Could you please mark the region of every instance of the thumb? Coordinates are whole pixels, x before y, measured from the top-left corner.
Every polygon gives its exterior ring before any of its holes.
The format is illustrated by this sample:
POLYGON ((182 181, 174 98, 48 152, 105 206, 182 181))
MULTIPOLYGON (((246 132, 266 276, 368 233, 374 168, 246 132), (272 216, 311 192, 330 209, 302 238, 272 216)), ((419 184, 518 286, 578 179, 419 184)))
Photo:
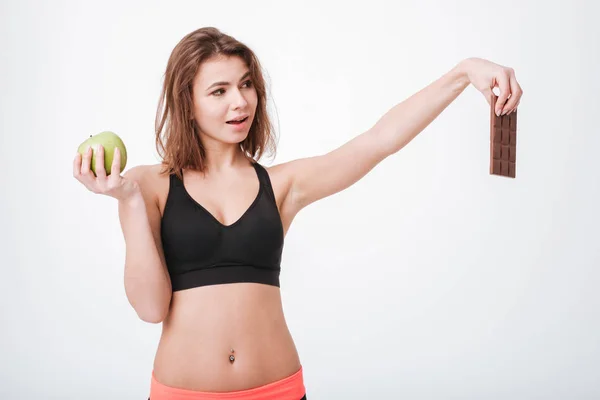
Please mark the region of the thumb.
POLYGON ((500 90, 500 94, 497 100, 495 110, 496 115, 500 115, 510 94, 510 85, 509 78, 506 74, 502 73, 498 78, 497 76, 497 82, 500 90))
POLYGON ((482 91, 482 92, 487 101, 489 106, 493 105, 492 104, 492 96, 496 96, 493 93, 491 88, 487 88, 482 91))

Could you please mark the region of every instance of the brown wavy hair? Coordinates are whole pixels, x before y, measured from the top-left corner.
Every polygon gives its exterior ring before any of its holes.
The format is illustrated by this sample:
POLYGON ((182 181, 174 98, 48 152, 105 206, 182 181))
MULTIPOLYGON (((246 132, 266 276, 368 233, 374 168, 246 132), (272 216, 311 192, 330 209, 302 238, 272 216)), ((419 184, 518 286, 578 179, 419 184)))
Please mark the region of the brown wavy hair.
POLYGON ((276 154, 276 137, 267 110, 266 86, 260 62, 254 52, 243 43, 213 27, 204 27, 185 35, 172 51, 167 65, 155 121, 156 148, 163 161, 163 172, 174 173, 182 179, 182 169, 205 171, 205 150, 200 139, 198 126, 193 116, 193 81, 201 64, 212 57, 221 56, 239 56, 244 60, 250 72, 250 77, 257 93, 258 101, 254 119, 246 139, 240 143, 240 148, 246 157, 256 162, 266 153, 276 154))

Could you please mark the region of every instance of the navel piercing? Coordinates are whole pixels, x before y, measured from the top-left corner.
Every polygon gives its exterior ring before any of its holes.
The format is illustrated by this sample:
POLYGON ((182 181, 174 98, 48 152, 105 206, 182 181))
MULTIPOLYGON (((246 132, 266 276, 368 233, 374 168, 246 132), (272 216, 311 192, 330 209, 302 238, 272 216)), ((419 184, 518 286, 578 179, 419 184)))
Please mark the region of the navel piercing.
POLYGON ((234 351, 234 349, 231 349, 230 352, 232 353, 229 357, 230 362, 233 363, 235 360, 235 356, 233 355, 234 351))

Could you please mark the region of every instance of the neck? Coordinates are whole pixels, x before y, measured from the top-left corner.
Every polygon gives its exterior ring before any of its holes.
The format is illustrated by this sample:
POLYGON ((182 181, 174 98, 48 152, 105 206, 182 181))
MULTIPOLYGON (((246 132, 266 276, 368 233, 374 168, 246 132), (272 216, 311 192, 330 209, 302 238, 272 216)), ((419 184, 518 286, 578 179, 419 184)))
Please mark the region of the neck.
POLYGON ((205 163, 207 174, 218 174, 242 167, 246 167, 248 164, 248 158, 246 157, 238 144, 210 143, 212 144, 205 145, 206 155, 205 163))

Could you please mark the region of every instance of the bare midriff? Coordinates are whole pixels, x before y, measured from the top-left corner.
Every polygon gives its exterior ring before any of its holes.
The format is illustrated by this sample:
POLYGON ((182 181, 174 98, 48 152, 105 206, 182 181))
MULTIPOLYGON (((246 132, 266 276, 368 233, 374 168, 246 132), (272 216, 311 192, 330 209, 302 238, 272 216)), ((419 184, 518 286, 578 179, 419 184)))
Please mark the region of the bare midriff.
POLYGON ((284 318, 280 291, 278 287, 253 283, 234 283, 201 287, 173 292, 169 315, 163 322, 162 332, 153 367, 156 379, 162 384, 173 387, 191 390, 216 392, 244 390, 261 386, 287 377, 298 371, 301 365, 295 345, 284 318))

